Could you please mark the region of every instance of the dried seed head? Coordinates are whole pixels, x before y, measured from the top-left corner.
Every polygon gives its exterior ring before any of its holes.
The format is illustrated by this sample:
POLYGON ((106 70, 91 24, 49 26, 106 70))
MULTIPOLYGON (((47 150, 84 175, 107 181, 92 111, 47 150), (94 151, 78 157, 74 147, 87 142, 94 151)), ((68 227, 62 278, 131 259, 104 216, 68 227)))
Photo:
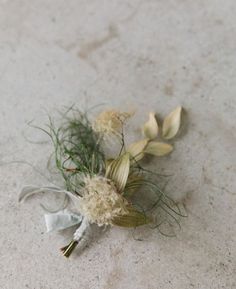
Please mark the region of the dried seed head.
POLYGON ((93 128, 95 132, 100 133, 105 136, 118 135, 121 131, 122 127, 124 123, 128 118, 132 116, 132 113, 121 112, 114 110, 108 110, 99 114, 93 124, 93 128))
POLYGON ((127 213, 126 207, 128 203, 118 192, 116 187, 112 181, 106 178, 100 176, 88 177, 88 176, 84 178, 85 185, 81 192, 83 196, 81 199, 80 210, 83 215, 87 217, 87 218, 91 223, 95 223, 99 226, 112 224, 112 219, 118 216, 121 216, 127 213))

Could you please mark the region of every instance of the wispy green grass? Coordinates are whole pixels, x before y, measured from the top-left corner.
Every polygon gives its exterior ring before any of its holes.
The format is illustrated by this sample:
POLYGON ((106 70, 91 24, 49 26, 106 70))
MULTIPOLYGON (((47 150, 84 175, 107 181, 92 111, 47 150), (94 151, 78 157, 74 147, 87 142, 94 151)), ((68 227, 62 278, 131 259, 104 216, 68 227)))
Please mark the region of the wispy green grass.
POLYGON ((65 181, 66 189, 74 192, 78 192, 77 190, 80 185, 82 185, 80 175, 85 174, 90 175, 102 173, 104 171, 105 163, 105 157, 101 147, 101 141, 98 135, 94 132, 86 114, 74 109, 70 109, 66 114, 63 114, 63 119, 62 124, 58 127, 56 127, 53 120, 49 116, 49 123, 46 129, 41 129, 51 138, 54 148, 54 154, 55 164, 65 181))

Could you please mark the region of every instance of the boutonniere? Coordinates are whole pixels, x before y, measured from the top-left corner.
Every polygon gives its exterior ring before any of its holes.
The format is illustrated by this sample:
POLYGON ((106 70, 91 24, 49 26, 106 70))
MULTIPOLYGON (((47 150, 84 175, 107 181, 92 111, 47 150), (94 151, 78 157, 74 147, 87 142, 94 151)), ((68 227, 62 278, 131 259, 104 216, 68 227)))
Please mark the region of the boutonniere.
POLYGON ((45 220, 47 231, 61 230, 76 225, 77 227, 70 243, 61 249, 64 256, 69 257, 77 245, 84 244, 89 241, 94 226, 104 227, 109 226, 118 226, 126 228, 134 228, 144 225, 159 229, 167 221, 168 223, 175 222, 179 224, 178 217, 183 215, 178 204, 165 194, 159 183, 159 175, 154 171, 148 170, 145 166, 145 157, 150 156, 160 157, 170 154, 173 149, 172 144, 165 142, 175 137, 180 128, 182 108, 179 106, 165 118, 160 129, 154 112, 150 112, 148 119, 142 127, 142 135, 135 143, 127 144, 125 130, 126 124, 134 114, 129 112, 121 112, 114 109, 103 111, 93 121, 87 113, 72 110, 72 116, 65 115, 62 125, 56 128, 51 119, 47 130, 43 130, 50 138, 54 147, 55 164, 64 182, 63 187, 53 184, 39 187, 30 185, 23 188, 18 199, 21 201, 36 193, 45 192, 63 193, 65 197, 64 207, 55 212, 45 212, 45 220), (117 148, 117 154, 113 156, 107 156, 106 149, 109 145, 117 148))

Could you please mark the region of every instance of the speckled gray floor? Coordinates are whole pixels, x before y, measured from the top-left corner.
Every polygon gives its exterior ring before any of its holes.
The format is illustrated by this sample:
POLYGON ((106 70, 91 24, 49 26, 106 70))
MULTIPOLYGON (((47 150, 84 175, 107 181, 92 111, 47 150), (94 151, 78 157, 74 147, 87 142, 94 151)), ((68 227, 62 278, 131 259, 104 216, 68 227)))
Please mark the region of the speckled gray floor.
POLYGON ((204 0, 193 1, 179 0, 133 0, 125 1, 103 0, 73 0, 69 1, 55 0, 30 1, 24 0, 0 0, 0 164, 0 281, 0 289, 124 289, 201 289, 236 288, 236 197, 235 186, 236 142, 235 125, 236 111, 236 1, 204 0), (132 122, 135 130, 146 117, 146 113, 151 110, 159 112, 161 117, 181 103, 188 111, 185 131, 175 143, 175 151, 168 157, 156 162, 157 169, 162 169, 173 174, 168 190, 174 193, 176 199, 182 198, 187 206, 189 217, 182 221, 182 229, 175 238, 168 239, 153 231, 142 231, 143 241, 138 243, 132 236, 132 231, 115 228, 104 233, 80 255, 75 255, 67 261, 57 250, 69 240, 69 234, 46 234, 40 197, 33 198, 23 205, 17 204, 17 196, 22 185, 30 183, 44 184, 46 180, 26 164, 3 164, 11 161, 24 160, 46 173, 46 163, 51 151, 50 143, 34 144, 27 141, 42 142, 48 141, 42 133, 27 126, 27 122, 33 120, 37 124, 44 124, 47 120, 46 113, 55 114, 55 110, 74 103, 83 108, 101 103, 126 109, 130 107, 137 108, 136 122, 132 122))

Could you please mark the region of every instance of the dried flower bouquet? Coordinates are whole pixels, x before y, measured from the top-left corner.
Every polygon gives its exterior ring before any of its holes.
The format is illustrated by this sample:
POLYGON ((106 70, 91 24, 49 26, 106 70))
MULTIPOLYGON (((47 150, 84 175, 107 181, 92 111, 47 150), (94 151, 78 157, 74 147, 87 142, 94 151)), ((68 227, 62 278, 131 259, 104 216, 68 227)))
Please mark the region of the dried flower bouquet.
MULTIPOLYGON (((66 201, 70 199, 73 204, 73 209, 69 210, 65 208, 68 202, 56 212, 47 212, 44 217, 48 231, 61 230, 74 225, 78 225, 71 242, 61 249, 64 256, 69 257, 76 246, 88 240, 94 225, 100 226, 107 226, 136 227, 148 224, 153 228, 158 228, 166 221, 171 220, 178 223, 178 216, 183 216, 178 205, 159 188, 157 174, 143 167, 142 162, 147 154, 159 157, 169 154, 173 149, 173 145, 155 140, 159 133, 159 127, 154 113, 149 113, 149 118, 142 128, 143 135, 142 139, 127 146, 125 139, 124 126, 133 113, 122 112, 112 109, 100 113, 94 121, 90 121, 87 114, 77 111, 70 117, 65 116, 64 122, 57 130, 50 119, 49 130, 42 130, 50 136, 54 146, 55 163, 65 183, 64 188, 53 185, 41 187, 33 186, 25 186, 22 190, 19 198, 20 202, 33 194, 41 192, 49 192, 64 193, 66 201), (107 142, 112 141, 120 146, 118 155, 112 158, 107 158, 104 151, 107 142), (146 203, 141 201, 143 197, 147 199, 146 203), (161 213, 165 215, 164 220, 161 213)), ((167 140, 171 139, 177 134, 180 127, 182 107, 178 107, 164 119, 162 127, 162 137, 167 140)))

